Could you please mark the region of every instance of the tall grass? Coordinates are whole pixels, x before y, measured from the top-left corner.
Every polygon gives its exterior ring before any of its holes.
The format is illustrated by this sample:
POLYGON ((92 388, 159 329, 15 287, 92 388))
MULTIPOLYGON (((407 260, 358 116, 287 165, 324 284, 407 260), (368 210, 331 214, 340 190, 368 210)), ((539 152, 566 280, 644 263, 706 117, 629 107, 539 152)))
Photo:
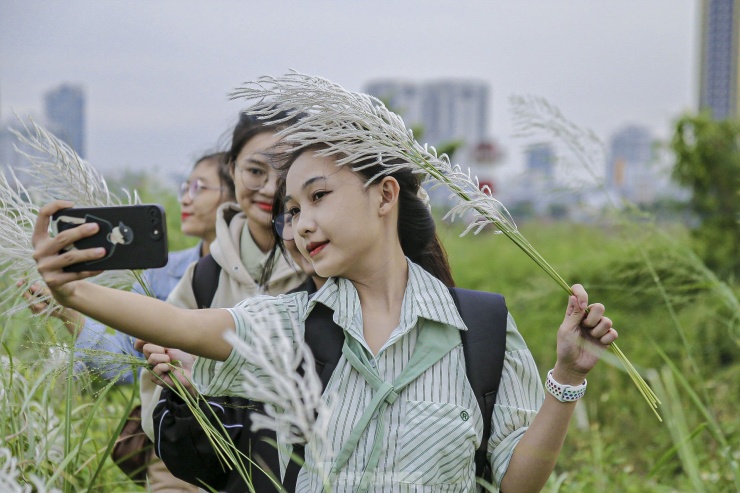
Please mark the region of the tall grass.
MULTIPOLYGON (((607 314, 619 321, 620 341, 645 368, 659 369, 672 364, 689 435, 703 423, 709 423, 692 438, 701 477, 708 482, 707 491, 735 491, 740 433, 734 410, 740 403, 738 353, 727 324, 733 317, 728 308, 733 300, 720 298, 713 283, 700 281, 702 272, 687 262, 680 263, 673 257, 686 245, 679 239, 668 240, 659 234, 643 234, 636 245, 623 241, 627 226, 599 226, 531 223, 522 227, 533 242, 537 241, 557 268, 578 279, 586 286, 593 301, 606 300, 607 314), (650 272, 641 257, 641 252, 649 255, 655 271, 664 275, 662 286, 685 333, 686 341, 680 339, 650 272), (589 248, 594 237, 600 237, 603 248, 589 248), (566 246, 560 238, 570 238, 566 246), (583 252, 574 258, 572 251, 583 252)), ((587 396, 578 406, 585 406, 591 424, 584 429, 573 425, 554 476, 568 472, 562 483, 562 491, 605 491, 627 491, 694 491, 678 455, 664 456, 688 436, 672 435, 667 428, 659 427, 630 392, 626 376, 614 367, 600 366, 591 374, 587 396), (602 455, 597 469, 593 463, 596 451, 602 455), (666 462, 653 471, 662 457, 666 462)), ((541 370, 555 364, 553 327, 560 323, 561 301, 556 291, 531 264, 518 259, 520 253, 495 235, 483 233, 477 237, 458 238, 455 229, 441 229, 457 283, 464 287, 506 293, 507 303, 541 370)), ((732 298, 739 287, 725 285, 719 290, 732 298)), ((681 226, 665 226, 676 236, 681 237, 681 226)), ((667 402, 665 413, 672 419, 673 400, 667 402)))
MULTIPOLYGON (((616 368, 602 365, 590 378, 588 396, 578 405, 585 424, 570 432, 561 459, 547 487, 549 491, 589 492, 594 491, 655 492, 684 491, 730 492, 740 490, 738 475, 740 427, 735 414, 740 401, 740 368, 738 364, 739 286, 720 282, 687 247, 685 230, 679 225, 656 225, 622 214, 600 225, 528 224, 521 229, 563 277, 577 279, 587 287, 592 300, 605 300, 611 317, 619 321, 620 342, 641 365, 665 403, 667 427, 658 427, 633 390, 627 376, 616 368)), ((0 487, 5 479, 18 492, 31 485, 38 491, 140 491, 107 458, 138 389, 98 384, 73 376, 69 337, 50 320, 34 322, 21 312, 6 320, 0 339, 3 356, 0 370, 0 487)), ((512 244, 484 231, 478 236, 458 238, 459 228, 441 225, 440 232, 449 253, 457 284, 468 288, 502 292, 541 369, 554 364, 555 329, 559 323, 563 304, 557 287, 542 277, 542 272, 512 244)), ((6 288, 16 280, 5 275, 0 281, 6 288)))
MULTIPOLYGON (((641 235, 637 246, 623 242, 624 226, 598 226, 532 223, 522 228, 562 272, 582 281, 595 301, 607 299, 607 311, 623 323, 620 329, 622 345, 647 368, 654 368, 660 376, 670 366, 676 392, 688 435, 672 434, 668 427, 659 427, 633 391, 624 374, 616 368, 601 366, 591 375, 587 396, 580 404, 589 416, 586 427, 572 429, 548 489, 571 492, 616 491, 654 492, 693 491, 692 482, 676 445, 688 440, 706 492, 735 492, 740 428, 735 415, 740 399, 737 347, 727 326, 736 286, 713 287, 712 283, 702 281, 701 271, 672 258, 684 245, 680 226, 671 226, 671 243, 656 234, 641 235), (635 247, 647 253, 687 337, 684 343, 677 334, 651 275, 635 247), (603 249, 587 248, 595 236, 603 239, 603 249), (574 248, 584 253, 574 258, 571 252, 574 248), (720 298, 717 288, 731 298, 720 298)), ((21 313, 5 323, 2 337, 5 357, 1 375, 0 448, 10 449, 25 480, 35 475, 53 488, 75 491, 140 491, 108 460, 106 450, 116 434, 135 388, 96 388, 83 380, 71 381, 73 393, 67 394, 69 354, 58 349, 72 342, 54 320, 34 324, 21 313), (65 438, 72 458, 63 464, 65 438)), ((440 227, 440 234, 449 253, 456 281, 461 286, 505 293, 509 307, 541 370, 553 365, 554 329, 560 323, 562 299, 555 288, 513 245, 492 234, 459 238, 457 228, 440 227)), ((666 421, 672 420, 675 405, 672 396, 665 401, 666 421)))
POLYGON ((123 390, 110 385, 98 387, 82 374, 72 377, 74 361, 63 329, 54 330, 50 320, 34 325, 34 320, 17 317, 5 322, 2 363, 0 369, 0 447, 8 451, 13 458, 15 471, 20 479, 33 483, 38 491, 129 491, 131 486, 108 459, 109 451, 117 434, 124 397, 123 390), (39 330, 52 337, 41 344, 23 336, 39 330))
MULTIPOLYGON (((677 313, 677 303, 685 302, 687 295, 702 293, 720 304, 719 313, 724 315, 728 344, 736 350, 740 344, 740 306, 737 295, 709 269, 690 248, 677 242, 665 231, 656 227, 653 219, 625 201, 619 206, 611 200, 611 216, 620 227, 622 243, 630 246, 632 255, 617 268, 617 277, 626 275, 631 278, 627 289, 634 293, 636 288, 635 277, 649 280, 641 283, 645 295, 657 296, 665 308, 670 323, 683 349, 683 356, 679 359, 689 372, 682 372, 654 338, 647 336, 665 364, 660 373, 662 378, 656 377, 657 372, 651 370, 652 380, 660 389, 659 394, 670 401, 670 431, 674 450, 678 451, 682 465, 695 491, 705 491, 700 486, 698 459, 690 442, 707 426, 721 447, 727 478, 731 479, 736 490, 740 491, 737 450, 730 447, 722 428, 711 411, 711 399, 683 324, 677 313), (690 433, 687 427, 682 405, 673 377, 681 382, 696 408, 707 420, 690 433), (649 235, 656 237, 658 241, 647 247, 642 240, 649 235), (690 379, 697 385, 698 391, 691 387, 690 379), (677 291, 683 295, 683 299, 676 296, 677 291)), ((530 136, 539 132, 555 140, 569 151, 568 158, 592 181, 592 185, 604 190, 593 170, 593 163, 603 159, 603 146, 593 133, 568 121, 559 110, 542 99, 531 98, 513 98, 513 108, 521 133, 530 136)))

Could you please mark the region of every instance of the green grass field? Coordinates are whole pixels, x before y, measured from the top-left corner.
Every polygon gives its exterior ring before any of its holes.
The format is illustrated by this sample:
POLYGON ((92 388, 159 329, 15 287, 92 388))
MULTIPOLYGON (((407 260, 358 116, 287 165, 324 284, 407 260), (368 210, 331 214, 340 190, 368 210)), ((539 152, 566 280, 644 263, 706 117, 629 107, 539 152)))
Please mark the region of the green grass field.
MULTIPOLYGON (((593 301, 603 301, 620 334, 619 346, 664 401, 659 410, 664 421, 660 424, 618 363, 603 362, 591 373, 588 392, 579 406, 558 465, 545 491, 582 492, 734 492, 740 490, 740 422, 737 418, 740 396, 738 284, 731 286, 718 282, 686 249, 686 232, 680 227, 656 227, 646 223, 624 225, 617 221, 608 226, 530 223, 521 229, 525 236, 569 283, 583 283, 593 301)), ((70 355, 59 348, 70 344, 70 337, 56 322, 31 323, 23 313, 4 321, 2 339, 4 356, 0 369, 0 448, 9 449, 17 460, 14 469, 26 482, 39 477, 42 486, 67 491, 139 491, 105 456, 132 396, 133 388, 103 387, 93 382, 73 382, 69 377, 70 355)), ((442 225, 439 231, 448 250, 458 286, 504 293, 509 307, 538 364, 542 377, 555 364, 555 335, 567 300, 560 288, 504 236, 488 233, 460 238, 461 224, 442 225)), ((10 463, 0 454, 0 476, 10 463)))

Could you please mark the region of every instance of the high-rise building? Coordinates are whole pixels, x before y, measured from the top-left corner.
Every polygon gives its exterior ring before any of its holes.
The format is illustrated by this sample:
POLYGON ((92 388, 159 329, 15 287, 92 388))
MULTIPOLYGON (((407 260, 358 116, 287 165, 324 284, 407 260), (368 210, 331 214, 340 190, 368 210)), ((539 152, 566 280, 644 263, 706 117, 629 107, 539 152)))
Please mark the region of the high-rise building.
POLYGON ((655 189, 655 178, 652 172, 651 166, 653 159, 653 143, 650 131, 644 127, 632 125, 623 128, 614 134, 610 142, 610 149, 606 169, 606 186, 624 198, 635 203, 648 203, 654 199, 655 189))
POLYGON ((525 152, 526 171, 536 173, 547 178, 552 178, 554 175, 554 169, 556 157, 552 145, 548 143, 539 143, 528 146, 525 152))
POLYGON ((435 146, 456 141, 460 141, 472 146, 487 139, 489 88, 485 82, 458 80, 444 80, 417 84, 389 79, 371 82, 365 86, 364 91, 380 99, 403 117, 406 124, 411 128, 419 126, 424 130, 420 140, 435 146))
POLYGON ((85 120, 84 116, 85 104, 84 90, 79 86, 67 84, 63 84, 58 87, 45 93, 44 102, 46 121, 49 130, 66 143, 81 157, 85 158, 85 120))
POLYGON ((387 79, 370 82, 365 87, 363 91, 378 98, 391 110, 402 116, 407 126, 411 127, 423 125, 421 85, 405 81, 387 79))
POLYGON ((701 22, 701 62, 699 106, 703 109, 710 109, 714 118, 718 120, 731 118, 740 119, 740 0, 703 0, 701 22))
POLYGON ((451 141, 460 141, 470 144, 479 143, 487 137, 488 108, 488 87, 485 83, 470 81, 441 81, 427 84, 422 89, 422 115, 425 132, 425 140, 435 145, 451 141))
MULTIPOLYGON (((497 189, 492 169, 501 154, 500 147, 488 137, 488 109, 489 91, 487 83, 464 80, 445 80, 417 83, 383 78, 366 84, 363 90, 381 100, 393 111, 402 116, 407 127, 413 129, 419 142, 438 147, 455 143, 453 161, 470 170, 471 174, 478 178, 480 186, 493 190, 497 189)), ((438 188, 430 191, 431 201, 436 204, 446 204, 451 200, 449 193, 445 188, 438 188)))

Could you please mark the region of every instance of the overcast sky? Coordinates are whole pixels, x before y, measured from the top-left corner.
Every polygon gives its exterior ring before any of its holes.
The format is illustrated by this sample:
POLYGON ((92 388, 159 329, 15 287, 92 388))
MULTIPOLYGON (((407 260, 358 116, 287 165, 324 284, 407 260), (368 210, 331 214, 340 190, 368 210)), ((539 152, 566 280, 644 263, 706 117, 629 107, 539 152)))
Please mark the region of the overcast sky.
POLYGON ((490 134, 503 145, 508 156, 504 166, 515 167, 520 161, 522 142, 512 138, 509 96, 527 94, 546 97, 570 119, 593 130, 604 140, 625 124, 645 124, 660 138, 669 136, 671 123, 681 112, 697 107, 698 0, 575 0, 321 1, 253 0, 231 1, 63 1, 1 0, 0 5, 0 118, 6 122, 14 113, 42 115, 43 92, 64 82, 82 84, 87 94, 87 159, 104 173, 117 168, 187 171, 194 157, 213 148, 234 121, 242 104, 226 97, 239 83, 264 75, 280 75, 291 69, 328 78, 356 92, 370 79, 392 77, 416 81, 444 78, 472 78, 489 82, 492 96, 490 134))

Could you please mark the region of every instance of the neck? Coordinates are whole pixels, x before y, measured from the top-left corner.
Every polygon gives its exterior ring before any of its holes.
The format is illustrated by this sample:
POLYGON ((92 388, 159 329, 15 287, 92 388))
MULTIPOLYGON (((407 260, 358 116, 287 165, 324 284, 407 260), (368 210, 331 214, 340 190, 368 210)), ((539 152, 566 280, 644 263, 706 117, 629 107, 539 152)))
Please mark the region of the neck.
POLYGON ((317 290, 321 289, 325 283, 327 279, 314 274, 311 278, 315 285, 317 290))
POLYGON ((272 248, 274 239, 270 229, 266 230, 259 225, 254 221, 247 220, 247 227, 249 232, 258 247, 264 254, 272 248))
POLYGON ((396 303, 400 306, 408 279, 408 264, 399 245, 398 250, 384 256, 382 262, 375 262, 371 269, 366 270, 365 275, 353 276, 352 282, 357 290, 361 302, 364 306, 366 302, 374 305, 382 304, 388 307, 396 303))
POLYGON ((211 240, 202 239, 201 244, 200 253, 200 257, 204 257, 210 253, 210 245, 213 241, 211 240))
POLYGON ((365 340, 373 354, 377 354, 389 338, 391 333, 399 324, 404 295, 408 279, 408 264, 398 243, 395 243, 396 248, 389 248, 381 249, 383 255, 365 264, 373 267, 365 272, 351 279, 358 293, 361 306, 363 322, 363 332, 365 340))
POLYGON ((209 234, 201 238, 201 243, 200 256, 202 257, 208 255, 210 252, 210 246, 215 239, 216 236, 215 229, 214 229, 212 234, 209 234))

